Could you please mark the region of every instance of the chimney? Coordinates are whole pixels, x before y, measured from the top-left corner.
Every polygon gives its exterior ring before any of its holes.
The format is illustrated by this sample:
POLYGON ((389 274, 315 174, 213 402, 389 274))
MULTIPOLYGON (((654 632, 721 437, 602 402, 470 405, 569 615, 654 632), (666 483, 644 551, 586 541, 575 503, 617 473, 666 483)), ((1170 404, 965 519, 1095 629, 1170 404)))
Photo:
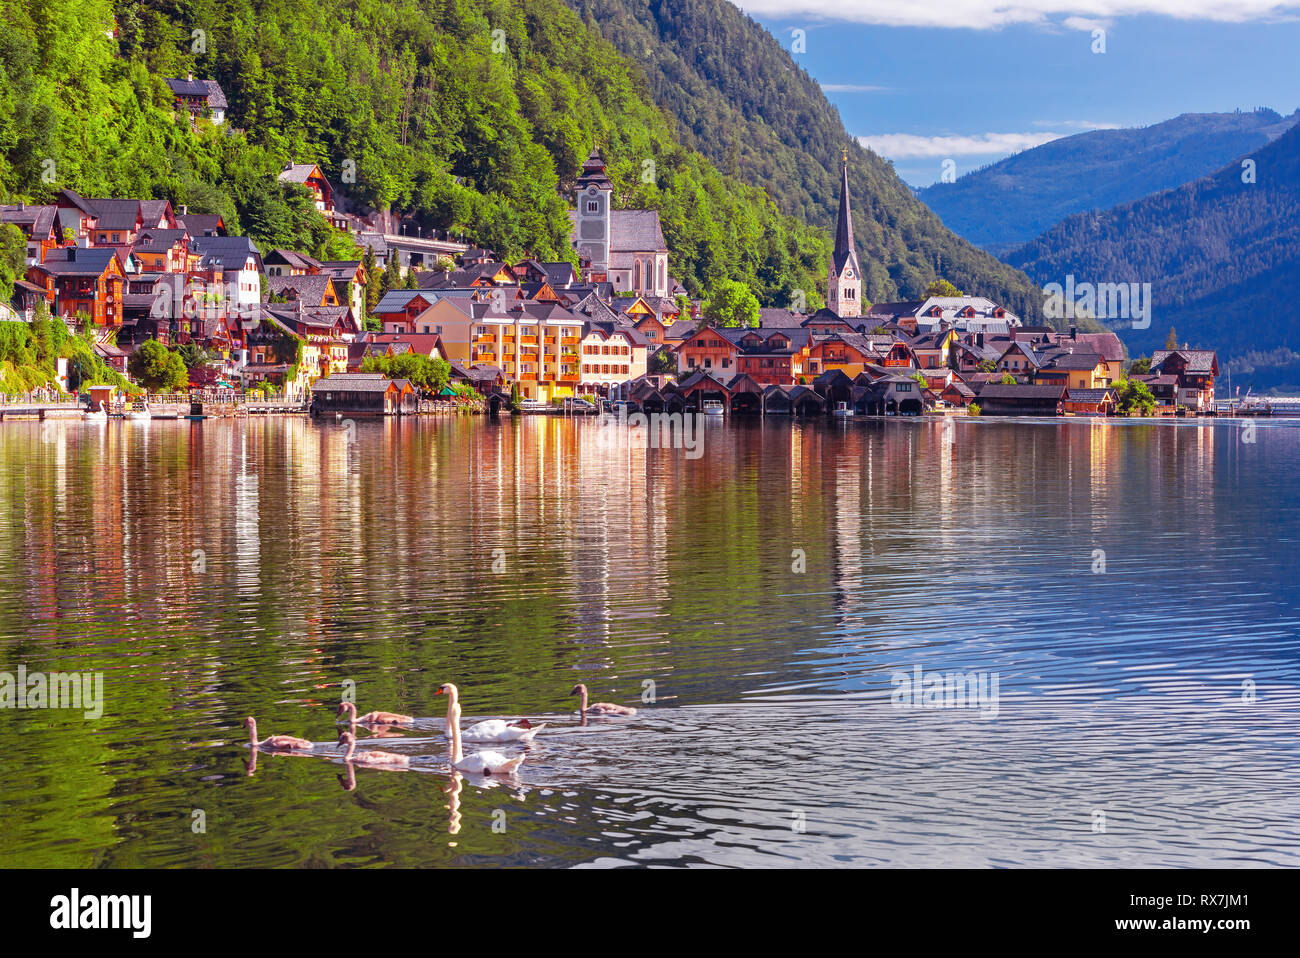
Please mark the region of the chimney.
POLYGON ((985 336, 982 331, 976 334, 976 344, 979 348, 983 348, 984 344, 985 336))
POLYGON ((1077 340, 1077 325, 1071 324, 1069 328, 1070 338, 1073 340, 1077 340))
POLYGON ((183 218, 188 212, 188 205, 182 205, 179 208, 179 212, 183 218))
POLYGON ((76 257, 77 247, 76 246, 68 248, 67 262, 76 262, 76 257))
POLYGON ((192 72, 187 72, 187 81, 193 81, 194 77, 192 72))

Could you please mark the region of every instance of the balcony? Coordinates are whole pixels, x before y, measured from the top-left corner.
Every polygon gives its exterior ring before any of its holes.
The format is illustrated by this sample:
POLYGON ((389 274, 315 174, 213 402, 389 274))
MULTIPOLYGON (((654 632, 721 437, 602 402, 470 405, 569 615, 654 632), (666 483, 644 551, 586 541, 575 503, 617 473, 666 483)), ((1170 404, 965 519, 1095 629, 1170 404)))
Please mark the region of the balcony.
POLYGON ((523 344, 536 346, 538 341, 536 336, 521 336, 519 341, 523 344))

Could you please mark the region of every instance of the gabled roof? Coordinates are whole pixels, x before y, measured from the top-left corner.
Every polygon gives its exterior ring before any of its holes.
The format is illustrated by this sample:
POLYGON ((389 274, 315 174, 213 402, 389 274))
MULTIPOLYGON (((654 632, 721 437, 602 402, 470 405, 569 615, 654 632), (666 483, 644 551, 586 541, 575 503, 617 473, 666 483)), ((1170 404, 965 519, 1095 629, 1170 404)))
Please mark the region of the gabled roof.
POLYGON ((219 214, 200 214, 188 212, 178 219, 178 224, 189 231, 190 235, 196 238, 202 236, 212 237, 224 233, 225 227, 222 218, 219 214))
POLYGON ((271 263, 282 262, 294 268, 314 270, 318 271, 322 268, 320 262, 311 256, 290 250, 274 249, 265 258, 266 262, 271 263))
POLYGON ((292 291, 301 300, 312 305, 323 303, 332 286, 332 277, 321 274, 314 275, 284 276, 272 276, 267 278, 268 288, 272 294, 287 295, 292 291))
POLYGON ((133 230, 142 220, 141 205, 139 200, 129 199, 104 198, 85 200, 94 209, 97 220, 96 230, 133 230))
POLYGON ((145 229, 139 233, 133 246, 133 250, 150 252, 164 251, 189 238, 188 232, 183 229, 145 229))
POLYGON ((319 174, 324 178, 323 172, 319 168, 318 164, 311 163, 305 164, 291 164, 286 165, 284 169, 278 174, 278 181, 305 184, 314 172, 319 174))
POLYGON ((1217 366, 1217 353, 1213 350, 1178 349, 1180 350, 1158 350, 1153 352, 1151 366, 1153 372, 1161 368, 1166 360, 1175 355, 1182 357, 1188 371, 1196 373, 1211 373, 1217 366))
POLYGON ((659 214, 657 210, 615 210, 610 212, 610 254, 617 252, 637 252, 666 251, 667 247, 662 231, 659 214))
POLYGON ((442 297, 425 290, 403 290, 391 290, 383 296, 373 311, 375 314, 404 312, 412 300, 418 297, 431 305, 439 301, 442 297))
POLYGON ((1084 402, 1102 402, 1108 395, 1113 399, 1115 395, 1114 390, 1107 388, 1079 389, 1072 388, 1068 388, 1068 400, 1084 402))
POLYGON ((200 255, 199 269, 210 270, 219 263, 224 269, 234 266, 243 267, 251 255, 258 263, 260 269, 261 257, 260 252, 251 238, 240 236, 235 237, 223 236, 191 236, 191 250, 200 255))
POLYGON ((47 255, 45 261, 34 268, 43 270, 52 275, 61 276, 89 275, 94 276, 102 275, 109 267, 110 262, 118 258, 117 250, 110 248, 85 248, 70 247, 51 249, 47 255))
POLYGON ((1069 371, 1081 371, 1092 370, 1104 362, 1103 358, 1100 354, 1091 352, 1064 352, 1052 355, 1048 358, 1044 369, 1053 369, 1069 371))
POLYGON ((56 232, 57 207, 53 205, 27 205, 0 205, 0 223, 9 223, 19 226, 29 235, 37 239, 43 239, 56 232))

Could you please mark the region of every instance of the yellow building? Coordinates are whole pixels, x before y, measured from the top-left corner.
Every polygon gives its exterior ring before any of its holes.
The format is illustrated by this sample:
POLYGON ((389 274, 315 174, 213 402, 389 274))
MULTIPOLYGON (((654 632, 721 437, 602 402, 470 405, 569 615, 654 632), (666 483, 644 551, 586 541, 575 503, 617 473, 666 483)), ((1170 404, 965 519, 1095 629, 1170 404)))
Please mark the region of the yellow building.
POLYGON ((476 304, 470 363, 493 365, 502 369, 506 382, 518 382, 523 398, 544 402, 575 395, 579 381, 580 347, 584 322, 582 318, 555 304, 530 303, 499 312, 491 303, 476 304))

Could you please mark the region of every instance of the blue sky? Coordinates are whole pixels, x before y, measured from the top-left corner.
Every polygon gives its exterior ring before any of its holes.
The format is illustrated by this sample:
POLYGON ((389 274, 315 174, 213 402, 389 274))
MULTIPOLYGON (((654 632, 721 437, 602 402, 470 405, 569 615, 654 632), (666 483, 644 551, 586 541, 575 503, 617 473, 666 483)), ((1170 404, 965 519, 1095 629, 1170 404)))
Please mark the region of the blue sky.
POLYGON ((804 30, 805 52, 794 52, 794 59, 821 83, 851 132, 890 160, 908 183, 920 187, 939 180, 944 159, 953 159, 958 175, 1055 137, 1102 127, 1149 125, 1183 113, 1250 110, 1263 105, 1288 115, 1300 107, 1300 1, 1287 5, 1260 0, 897 0, 732 0, 792 50, 797 38, 791 30, 804 30), (1093 53, 1094 30, 1104 30, 1105 53, 1093 53))

